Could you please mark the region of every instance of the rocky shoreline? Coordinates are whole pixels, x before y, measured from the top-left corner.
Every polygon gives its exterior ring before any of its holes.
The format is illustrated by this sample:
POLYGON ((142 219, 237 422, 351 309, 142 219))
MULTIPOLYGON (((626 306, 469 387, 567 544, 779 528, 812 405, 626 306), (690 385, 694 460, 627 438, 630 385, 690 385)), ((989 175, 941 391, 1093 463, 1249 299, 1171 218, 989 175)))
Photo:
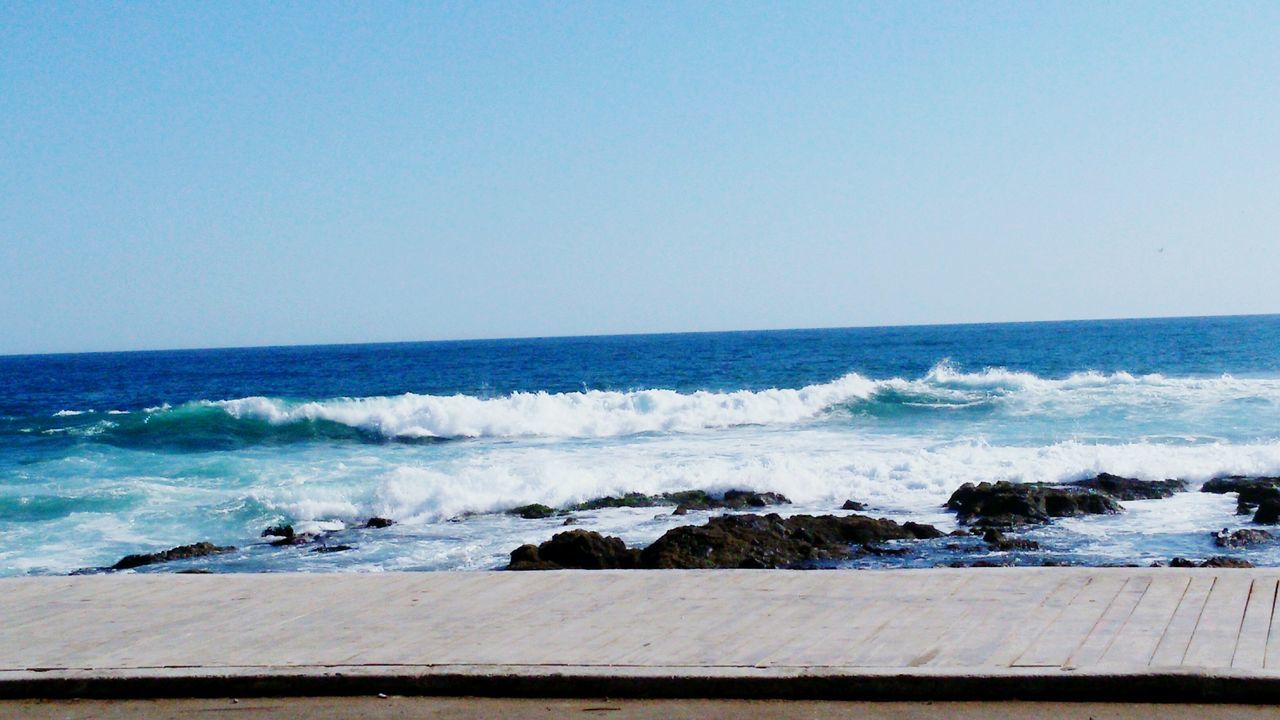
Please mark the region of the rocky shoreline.
MULTIPOLYGON (((701 524, 672 527, 646 547, 628 547, 622 539, 580 528, 566 530, 537 545, 525 544, 512 551, 506 570, 591 569, 800 568, 832 567, 851 559, 911 554, 917 546, 936 547, 940 554, 1002 553, 1017 556, 1017 564, 1062 565, 1036 541, 1019 535, 1067 517, 1125 513, 1123 502, 1168 498, 1189 488, 1184 480, 1144 481, 1100 472, 1096 477, 1069 483, 967 483, 953 491, 944 508, 954 513, 959 529, 947 534, 933 525, 871 517, 863 503, 850 499, 840 506, 841 515, 758 513, 792 504, 781 493, 733 490, 718 495, 696 490, 649 495, 637 493, 597 498, 562 508, 531 504, 507 510, 508 515, 525 519, 563 518, 563 525, 578 524, 577 513, 613 508, 670 508, 670 515, 720 511, 701 524)), ((1280 524, 1280 477, 1230 476, 1205 481, 1200 492, 1237 495, 1237 514, 1251 515, 1254 525, 1280 524)), ((377 517, 336 530, 302 534, 286 523, 264 529, 259 547, 305 547, 309 552, 326 553, 350 551, 366 532, 395 525, 392 519, 377 517)), ((111 566, 81 569, 76 574, 120 571, 232 553, 238 548, 200 542, 151 553, 127 555, 111 566)), ((1273 544, 1277 536, 1260 528, 1223 529, 1210 533, 1214 545, 1232 552, 1273 544)), ((1153 563, 1152 567, 1253 567, 1247 559, 1226 555, 1191 559, 1179 557, 1153 563)), ((954 567, 977 567, 1013 563, 1011 558, 939 562, 954 567)), ((180 572, 209 572, 197 567, 180 572)))
MULTIPOLYGON (((934 526, 859 515, 834 516, 741 514, 712 517, 704 525, 674 527, 644 549, 627 547, 621 539, 582 529, 561 532, 539 545, 524 545, 511 552, 508 570, 585 569, 801 568, 821 566, 824 562, 858 556, 904 553, 903 542, 941 539, 945 534, 934 526)), ((1102 473, 1090 479, 1061 484, 997 482, 961 485, 948 500, 945 507, 955 512, 958 524, 969 527, 949 534, 957 540, 946 547, 961 550, 965 540, 977 538, 991 550, 1033 552, 1041 549, 1038 542, 1005 534, 1060 518, 1125 512, 1121 501, 1163 499, 1188 489, 1185 480, 1146 481, 1102 473)), ((1254 523, 1275 524, 1280 521, 1280 477, 1230 477, 1206 482, 1201 491, 1219 493, 1238 492, 1240 513, 1255 512, 1254 523)), ((1226 528, 1213 534, 1216 546, 1237 549, 1274 541, 1274 535, 1264 530, 1247 528, 1231 532, 1226 528)), ((1176 557, 1151 567, 1253 567, 1249 561, 1227 556, 1213 556, 1199 560, 1176 557)), ((841 509, 859 511, 865 509, 864 504, 848 499, 841 509)), ((637 496, 631 500, 659 504, 660 498, 637 496)), ((594 507, 606 507, 617 498, 603 498, 594 507)), ((786 500, 775 493, 765 493, 768 501, 786 500)), ((737 506, 775 504, 762 499, 737 506)), ((737 499, 744 494, 733 490, 724 497, 737 499)), ((968 566, 987 566, 997 564, 980 560, 968 566)), ((1047 558, 1039 564, 1057 564, 1047 558)))

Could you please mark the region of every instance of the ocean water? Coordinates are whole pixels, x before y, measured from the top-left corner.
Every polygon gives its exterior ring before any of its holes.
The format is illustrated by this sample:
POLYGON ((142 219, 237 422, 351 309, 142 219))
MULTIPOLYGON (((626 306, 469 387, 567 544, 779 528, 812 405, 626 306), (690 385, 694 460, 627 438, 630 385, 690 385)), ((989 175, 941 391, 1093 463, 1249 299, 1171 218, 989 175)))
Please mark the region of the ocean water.
MULTIPOLYGON (((241 548, 228 555, 143 569, 168 572, 196 566, 215 571, 451 570, 500 567, 513 547, 558 533, 565 519, 524 520, 501 512, 533 501, 559 507, 605 495, 635 492, 747 489, 778 491, 794 500, 782 513, 835 513, 846 498, 865 502, 873 515, 956 527, 942 504, 956 487, 968 481, 1072 481, 1104 471, 1147 479, 1186 478, 1193 490, 1165 500, 1129 502, 1121 515, 1064 520, 1030 532, 1055 560, 1080 563, 1120 563, 1217 554, 1208 532, 1249 523, 1234 513, 1234 497, 1194 492, 1201 481, 1225 474, 1280 474, 1280 316, 1235 317, 721 333, 0 357, 0 575, 47 574, 112 564, 122 556, 205 540, 241 548), (271 548, 258 537, 267 526, 290 522, 300 531, 342 530, 373 516, 391 517, 397 525, 379 530, 346 529, 332 537, 351 550, 317 554, 312 547, 271 548)), ((672 518, 669 507, 576 512, 577 523, 642 546, 676 525, 705 522, 706 512, 672 518)), ((911 548, 905 556, 863 558, 844 565, 929 565, 952 560, 955 550, 936 543, 911 548)), ((1243 553, 1258 564, 1280 564, 1280 549, 1262 548, 1243 553)), ((968 560, 1000 554, 967 547, 968 560)))

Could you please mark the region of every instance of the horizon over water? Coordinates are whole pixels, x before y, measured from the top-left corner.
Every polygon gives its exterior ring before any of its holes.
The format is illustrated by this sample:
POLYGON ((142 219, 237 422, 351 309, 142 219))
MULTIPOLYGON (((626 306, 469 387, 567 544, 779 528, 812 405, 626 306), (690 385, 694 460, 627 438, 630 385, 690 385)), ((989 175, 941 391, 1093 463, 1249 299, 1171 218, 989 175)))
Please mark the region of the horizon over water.
POLYGON ((369 347, 439 343, 496 342, 538 340, 568 340, 612 338, 787 332, 842 331, 975 327, 1122 322, 1220 320, 1280 317, 1280 313, 1236 313, 1224 315, 1123 316, 1062 319, 1037 319, 986 321, 925 322, 839 326, 812 326, 808 327, 651 331, 604 333, 589 332, 585 333, 458 337, 406 340, 337 341, 272 343, 229 345, 139 347, 119 349, 96 349, 0 352, 0 358, 28 358, 54 356, 242 350, 263 350, 301 348, 369 347))
MULTIPOLYGON (((780 492, 794 500, 779 513, 830 514, 847 499, 865 502, 870 515, 956 527, 943 502, 964 481, 1076 481, 1103 471, 1146 479, 1186 478, 1192 490, 1163 500, 1125 502, 1125 514, 1061 520, 1025 533, 1046 548, 1034 557, 980 551, 980 558, 1010 562, 1137 563, 1224 553, 1211 543, 1211 530, 1249 525, 1231 497, 1195 492, 1199 482, 1225 474, 1280 475, 1280 315, 1253 315, 527 338, 0 356, 0 575, 63 573, 112 564, 122 556, 202 541, 241 548, 227 555, 144 568, 148 570, 281 571, 485 569, 502 565, 511 549, 560 532, 564 517, 528 521, 501 512, 530 502, 559 507, 619 493, 745 489, 780 492), (347 551, 315 554, 310 546, 271 548, 258 537, 265 527, 291 522, 300 532, 334 530, 347 551), (390 517, 398 524, 374 531, 354 528, 370 516, 390 517)), ((674 526, 706 522, 705 511, 674 518, 662 507, 577 512, 578 525, 643 546, 674 526)), ((902 556, 858 558, 844 566, 927 566, 954 559, 943 546, 925 543, 902 556)), ((1280 565, 1280 549, 1241 551, 1257 564, 1280 565)))

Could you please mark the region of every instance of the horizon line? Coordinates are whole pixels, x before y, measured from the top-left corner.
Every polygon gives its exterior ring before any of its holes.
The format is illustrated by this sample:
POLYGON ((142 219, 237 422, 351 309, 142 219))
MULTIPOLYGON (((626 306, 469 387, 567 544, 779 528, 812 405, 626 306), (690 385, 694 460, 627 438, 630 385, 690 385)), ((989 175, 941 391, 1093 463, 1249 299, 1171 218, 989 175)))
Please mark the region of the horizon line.
POLYGON ((577 339, 773 332, 797 332, 831 330, 862 330, 907 328, 954 327, 992 325, 1020 325, 1066 323, 1244 318, 1277 317, 1280 313, 1239 313, 1212 315, 1172 315, 1075 318, 993 321, 961 321, 947 322, 793 327, 751 328, 730 329, 567 334, 563 335, 482 336, 405 340, 377 340, 365 341, 278 343, 238 345, 189 346, 103 350, 77 350, 67 351, 0 353, 0 358, 44 357, 71 355, 87 355, 277 349, 449 343, 577 339))

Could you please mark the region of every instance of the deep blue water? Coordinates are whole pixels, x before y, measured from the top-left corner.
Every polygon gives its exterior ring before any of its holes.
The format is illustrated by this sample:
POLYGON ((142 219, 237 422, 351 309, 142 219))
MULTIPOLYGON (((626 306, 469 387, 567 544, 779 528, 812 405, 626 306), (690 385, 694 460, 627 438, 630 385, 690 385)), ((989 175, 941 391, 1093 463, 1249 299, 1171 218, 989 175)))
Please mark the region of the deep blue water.
MULTIPOLYGON (((391 516, 400 524, 347 552, 315 557, 256 548, 214 563, 214 570, 490 568, 518 542, 546 539, 555 527, 486 513, 533 501, 559 505, 613 492, 746 487, 787 492, 798 511, 819 511, 856 494, 886 515, 949 522, 938 506, 960 482, 986 479, 1066 481, 1104 470, 1146 477, 1180 476, 1195 482, 1224 473, 1280 473, 1280 316, 779 331, 0 357, 0 574, 58 572, 110 562, 123 554, 205 539, 245 546, 268 524, 287 522, 314 529, 337 528, 371 515, 391 516)), ((1082 560, 1139 560, 1204 550, 1202 530, 1221 522, 1238 523, 1221 498, 1192 494, 1109 521, 1062 523, 1061 550, 1082 560)), ((622 511, 583 518, 584 524, 646 543, 675 521, 622 511)))

